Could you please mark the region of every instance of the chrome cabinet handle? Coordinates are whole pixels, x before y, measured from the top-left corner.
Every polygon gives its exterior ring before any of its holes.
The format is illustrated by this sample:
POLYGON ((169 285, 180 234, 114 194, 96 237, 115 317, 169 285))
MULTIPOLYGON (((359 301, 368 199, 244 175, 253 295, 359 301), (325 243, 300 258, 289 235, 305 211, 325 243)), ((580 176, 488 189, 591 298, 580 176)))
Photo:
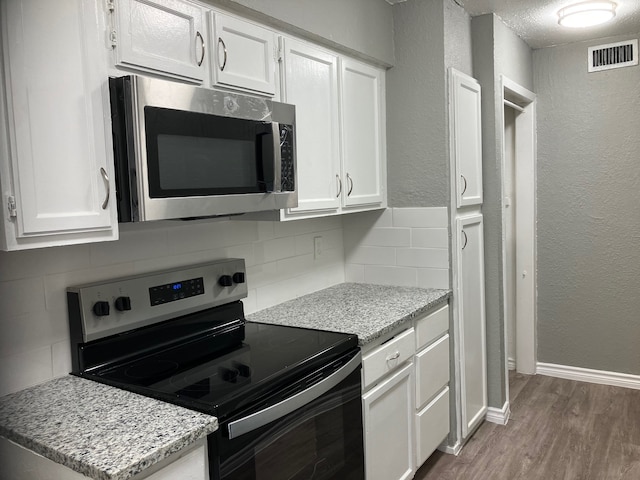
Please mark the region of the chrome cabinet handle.
POLYGON ((202 51, 201 52, 201 56, 199 60, 200 61, 196 60, 198 66, 201 66, 203 62, 205 54, 205 43, 202 35, 198 30, 196 33, 196 39, 198 38, 200 39, 202 51))
POLYGON ((388 356, 386 359, 388 361, 394 360, 399 358, 401 352, 397 351, 393 354, 388 356))
POLYGON ((109 202, 110 194, 110 181, 106 171, 103 167, 100 167, 100 172, 102 176, 105 183, 106 191, 106 196, 101 206, 104 211, 107 207, 109 202))
POLYGON ((340 197, 342 190, 343 186, 342 185, 342 181, 339 175, 337 174, 336 173, 336 178, 338 182, 338 192, 336 196, 336 198, 340 197))
POLYGON ((353 180, 347 172, 347 179, 350 183, 350 187, 348 191, 347 196, 350 196, 353 190, 354 184, 353 180))
POLYGON ((462 246, 462 250, 464 250, 467 245, 468 241, 468 238, 466 233, 463 229, 462 231, 463 236, 464 234, 464 245, 462 246))
POLYGON ((464 182, 464 187, 461 193, 462 196, 466 191, 467 187, 467 181, 465 176, 464 175, 460 175, 462 179, 464 182))
POLYGON ((223 65, 222 63, 221 67, 218 59, 218 64, 221 71, 224 71, 227 61, 227 52, 226 45, 222 38, 220 36, 218 39, 218 45, 222 44, 224 55, 223 65))

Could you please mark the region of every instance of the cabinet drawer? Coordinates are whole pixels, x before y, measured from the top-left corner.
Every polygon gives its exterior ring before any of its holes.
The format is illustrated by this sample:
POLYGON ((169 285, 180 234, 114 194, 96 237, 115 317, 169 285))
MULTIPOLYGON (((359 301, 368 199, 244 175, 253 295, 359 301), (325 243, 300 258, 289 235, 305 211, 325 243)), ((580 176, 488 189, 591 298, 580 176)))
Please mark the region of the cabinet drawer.
POLYGON ((449 330, 449 306, 445 304, 445 306, 423 318, 416 321, 416 351, 420 350, 424 346, 425 346, 449 330))
POLYGON ((366 355, 363 359, 363 388, 366 388, 414 355, 414 338, 415 336, 413 327, 398 335, 366 355))
POLYGON ((428 405, 422 410, 416 414, 416 468, 419 468, 435 450, 448 434, 450 429, 449 408, 449 388, 445 386, 445 389, 428 405))
POLYGON ((416 355, 416 404, 419 408, 432 397, 444 386, 449 382, 449 335, 447 334, 424 350, 416 355))

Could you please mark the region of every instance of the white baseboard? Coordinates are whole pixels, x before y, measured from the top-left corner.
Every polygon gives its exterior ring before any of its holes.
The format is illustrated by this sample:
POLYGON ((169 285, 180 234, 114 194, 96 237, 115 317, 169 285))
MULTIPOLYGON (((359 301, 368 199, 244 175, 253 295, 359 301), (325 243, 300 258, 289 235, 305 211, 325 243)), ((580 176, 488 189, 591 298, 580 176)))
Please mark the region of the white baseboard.
POLYGON ((515 370, 516 368, 516 363, 515 359, 511 358, 508 358, 508 370, 515 370))
POLYGON ((456 444, 452 446, 448 445, 440 445, 437 449, 445 453, 450 454, 457 456, 460 452, 463 446, 461 442, 457 442, 456 444))
POLYGON ((510 405, 509 401, 506 401, 502 408, 488 407, 485 419, 486 421, 502 425, 506 425, 510 417, 510 405))
POLYGON ((640 389, 640 375, 627 374, 623 373, 605 371, 569 366, 545 363, 537 362, 536 373, 542 375, 572 380, 635 389, 640 389))

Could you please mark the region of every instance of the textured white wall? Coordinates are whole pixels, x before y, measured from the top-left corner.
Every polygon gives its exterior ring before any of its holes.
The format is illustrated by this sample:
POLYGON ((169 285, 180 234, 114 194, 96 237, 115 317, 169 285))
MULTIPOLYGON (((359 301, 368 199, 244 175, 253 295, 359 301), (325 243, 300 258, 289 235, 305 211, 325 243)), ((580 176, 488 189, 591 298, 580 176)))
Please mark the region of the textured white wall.
POLYGON ((451 0, 409 0, 394 5, 394 40, 396 48, 396 65, 387 71, 388 204, 394 207, 441 207, 449 204, 449 157, 447 86, 447 68, 452 67, 471 75, 471 34, 470 17, 451 0))
POLYGON ((0 252, 0 396, 67 373, 70 369, 70 351, 65 289, 69 286, 208 261, 220 258, 239 257, 246 260, 249 295, 244 302, 246 314, 344 281, 344 257, 342 223, 341 216, 284 223, 244 221, 174 222, 123 226, 120 241, 13 252, 0 252), (323 236, 323 253, 320 259, 314 260, 312 239, 316 236, 323 236))
POLYGON ((632 36, 610 38, 543 49, 534 51, 534 80, 538 104, 538 360, 543 362, 640 375, 640 70, 638 66, 587 74, 587 48, 591 46, 640 37, 639 33, 632 36))

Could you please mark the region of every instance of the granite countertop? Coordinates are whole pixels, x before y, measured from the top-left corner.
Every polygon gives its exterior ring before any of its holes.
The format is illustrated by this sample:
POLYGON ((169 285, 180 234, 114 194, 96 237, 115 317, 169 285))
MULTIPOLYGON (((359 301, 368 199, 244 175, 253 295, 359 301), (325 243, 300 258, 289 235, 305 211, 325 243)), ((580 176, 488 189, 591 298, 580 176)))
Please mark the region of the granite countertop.
POLYGON ((75 376, 66 376, 0 398, 0 435, 13 441, 39 454, 96 480, 123 480, 131 477, 148 467, 179 451, 217 429, 217 418, 75 376))
POLYGON ((365 345, 393 330, 404 322, 408 321, 448 299, 451 294, 450 290, 387 286, 353 283, 343 283, 257 312, 247 316, 247 320, 254 322, 293 326, 357 334, 360 346, 365 345))

